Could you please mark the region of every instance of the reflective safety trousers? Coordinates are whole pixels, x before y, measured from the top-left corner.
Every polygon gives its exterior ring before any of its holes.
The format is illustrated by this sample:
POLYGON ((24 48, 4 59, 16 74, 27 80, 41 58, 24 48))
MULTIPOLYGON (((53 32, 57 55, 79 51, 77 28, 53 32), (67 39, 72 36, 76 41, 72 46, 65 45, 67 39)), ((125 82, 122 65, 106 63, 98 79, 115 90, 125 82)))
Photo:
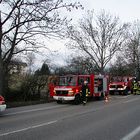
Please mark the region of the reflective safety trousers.
POLYGON ((138 87, 137 83, 134 83, 133 88, 134 89, 138 89, 138 87))
POLYGON ((89 89, 86 89, 86 97, 90 95, 89 89))

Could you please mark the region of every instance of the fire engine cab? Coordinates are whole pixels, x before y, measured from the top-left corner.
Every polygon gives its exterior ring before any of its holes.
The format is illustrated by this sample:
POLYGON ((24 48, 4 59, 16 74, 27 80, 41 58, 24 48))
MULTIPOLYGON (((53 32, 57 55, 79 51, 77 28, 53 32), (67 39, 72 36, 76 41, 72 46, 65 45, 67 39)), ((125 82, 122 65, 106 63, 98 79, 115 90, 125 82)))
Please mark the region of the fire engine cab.
POLYGON ((117 93, 122 95, 126 95, 130 93, 132 89, 132 83, 133 77, 123 76, 125 77, 115 76, 117 77, 112 77, 109 85, 109 92, 112 96, 112 94, 116 94, 117 93))
POLYGON ((96 75, 92 74, 90 75, 70 75, 62 76, 58 77, 58 81, 55 85, 51 85, 50 88, 50 94, 53 98, 53 99, 57 101, 57 103, 62 103, 64 101, 74 101, 75 104, 79 104, 81 102, 81 98, 82 94, 81 93, 81 89, 82 85, 85 80, 88 82, 89 94, 88 93, 87 97, 94 97, 103 98, 108 95, 108 76, 100 75, 96 75))

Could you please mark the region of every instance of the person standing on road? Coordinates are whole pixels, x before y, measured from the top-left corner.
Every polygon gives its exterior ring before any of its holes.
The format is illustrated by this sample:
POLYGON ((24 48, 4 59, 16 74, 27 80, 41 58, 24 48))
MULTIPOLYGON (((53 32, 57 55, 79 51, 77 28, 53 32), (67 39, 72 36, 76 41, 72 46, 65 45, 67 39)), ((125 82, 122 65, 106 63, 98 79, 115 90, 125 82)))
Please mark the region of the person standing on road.
POLYGON ((137 81, 134 80, 133 83, 133 94, 136 95, 138 89, 138 85, 137 81))
POLYGON ((89 91, 88 86, 88 82, 86 81, 85 80, 82 86, 82 97, 83 105, 85 105, 87 101, 86 95, 88 92, 89 91))

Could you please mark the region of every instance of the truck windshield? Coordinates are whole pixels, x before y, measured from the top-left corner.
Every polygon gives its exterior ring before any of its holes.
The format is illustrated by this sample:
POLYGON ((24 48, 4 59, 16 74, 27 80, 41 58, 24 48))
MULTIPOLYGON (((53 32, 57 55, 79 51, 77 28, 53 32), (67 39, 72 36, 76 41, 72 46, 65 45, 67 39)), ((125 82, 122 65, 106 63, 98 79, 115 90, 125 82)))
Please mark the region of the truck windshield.
POLYGON ((128 80, 128 78, 126 77, 112 77, 111 82, 127 82, 128 80))
POLYGON ((75 86, 76 84, 76 79, 78 79, 74 76, 67 76, 65 77, 60 77, 59 80, 59 84, 57 85, 62 86, 75 86))

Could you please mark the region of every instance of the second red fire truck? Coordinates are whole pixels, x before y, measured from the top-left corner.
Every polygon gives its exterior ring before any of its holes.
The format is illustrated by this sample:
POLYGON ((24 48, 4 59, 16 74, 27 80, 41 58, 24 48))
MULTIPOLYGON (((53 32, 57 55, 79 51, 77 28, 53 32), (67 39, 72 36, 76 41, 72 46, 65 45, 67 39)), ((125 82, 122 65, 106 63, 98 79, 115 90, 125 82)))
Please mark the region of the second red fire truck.
POLYGON ((133 77, 125 76, 124 77, 116 76, 117 77, 112 77, 110 83, 109 88, 109 92, 111 95, 115 94, 126 95, 130 93, 131 93, 132 89, 132 83, 133 77))
POLYGON ((90 75, 70 75, 62 76, 58 77, 58 81, 55 85, 51 85, 50 88, 50 94, 53 98, 53 99, 57 101, 57 103, 62 103, 64 101, 74 101, 75 104, 79 104, 81 101, 81 89, 82 85, 85 80, 88 82, 89 94, 86 96, 91 97, 103 98, 108 95, 109 90, 108 87, 108 76, 100 75, 96 75, 92 74, 90 75))

